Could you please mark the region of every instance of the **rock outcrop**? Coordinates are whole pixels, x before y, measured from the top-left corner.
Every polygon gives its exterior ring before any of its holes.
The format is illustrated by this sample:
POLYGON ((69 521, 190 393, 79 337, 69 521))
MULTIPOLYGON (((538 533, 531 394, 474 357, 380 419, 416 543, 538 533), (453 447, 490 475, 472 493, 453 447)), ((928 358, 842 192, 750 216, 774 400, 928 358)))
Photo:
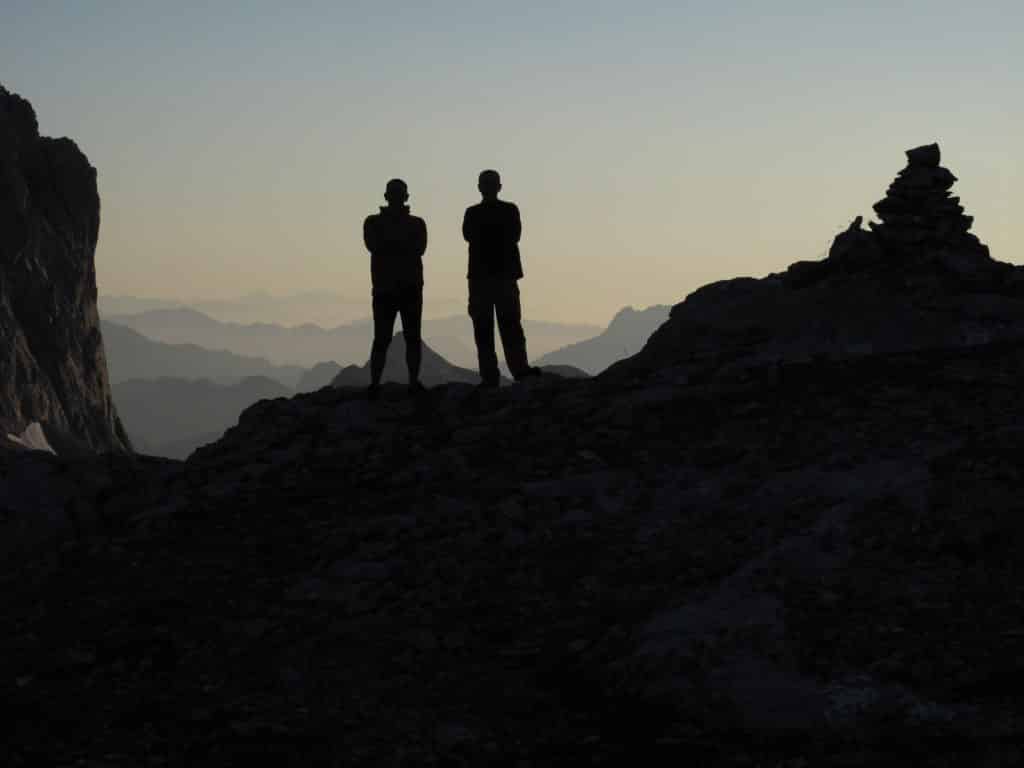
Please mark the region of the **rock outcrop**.
POLYGON ((641 353, 610 368, 608 375, 642 375, 672 367, 698 378, 773 362, 794 362, 953 347, 1024 338, 1024 270, 992 259, 987 248, 969 230, 972 220, 948 191, 956 177, 938 164, 939 148, 933 145, 908 151, 909 162, 875 208, 882 220, 863 230, 861 217, 835 239, 826 260, 796 263, 783 272, 760 279, 738 278, 701 287, 672 309, 669 320, 651 336, 641 353))
POLYGON ((126 451, 131 449, 112 402, 96 301, 95 250, 98 235, 100 207, 95 170, 71 140, 41 137, 31 104, 0 86, 0 440, 9 434, 22 434, 32 423, 40 423, 54 448, 77 446, 91 451, 126 451))

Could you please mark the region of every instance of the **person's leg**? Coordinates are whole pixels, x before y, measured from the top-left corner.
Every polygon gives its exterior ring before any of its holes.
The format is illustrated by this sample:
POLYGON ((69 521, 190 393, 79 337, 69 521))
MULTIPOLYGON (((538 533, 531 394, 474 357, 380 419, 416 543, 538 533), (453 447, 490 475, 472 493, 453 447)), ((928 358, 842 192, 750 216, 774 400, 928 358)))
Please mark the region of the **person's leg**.
POLYGON ((371 352, 370 366, 371 370, 371 387, 375 388, 379 386, 387 359, 387 354, 393 333, 394 323, 398 310, 397 302, 393 296, 387 295, 373 295, 374 337, 371 352))
POLYGON ((485 279, 470 279, 469 284, 469 313, 473 322, 474 334, 478 355, 479 372, 483 383, 495 385, 500 381, 500 375, 494 343, 494 309, 492 281, 485 279))
POLYGON ((422 315, 422 290, 417 288, 409 291, 403 298, 400 309, 406 352, 406 358, 409 386, 418 386, 422 349, 421 331, 422 315))
POLYGON ((517 282, 513 280, 502 281, 497 293, 495 306, 499 331, 502 341, 505 357, 509 370, 516 379, 531 375, 536 371, 529 366, 527 354, 525 334, 523 329, 520 296, 517 282))

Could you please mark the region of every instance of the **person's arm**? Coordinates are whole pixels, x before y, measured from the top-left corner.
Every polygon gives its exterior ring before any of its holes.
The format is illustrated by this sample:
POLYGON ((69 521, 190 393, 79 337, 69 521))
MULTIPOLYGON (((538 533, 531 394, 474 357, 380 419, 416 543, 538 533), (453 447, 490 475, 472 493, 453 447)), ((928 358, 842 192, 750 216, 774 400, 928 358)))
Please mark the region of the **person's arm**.
POLYGON ((367 249, 371 254, 377 251, 377 244, 376 232, 372 215, 364 219, 363 232, 364 243, 367 249))
POLYGON ((518 208, 515 204, 511 204, 511 210, 510 237, 514 243, 519 243, 521 236, 522 228, 520 212, 518 208))
POLYGON ((465 213, 462 228, 463 237, 468 242, 473 242, 476 238, 475 228, 473 223, 472 208, 468 208, 465 213))
POLYGON ((423 257, 427 247, 427 230, 425 222, 421 217, 416 219, 417 224, 416 228, 415 237, 414 248, 417 258, 423 257))

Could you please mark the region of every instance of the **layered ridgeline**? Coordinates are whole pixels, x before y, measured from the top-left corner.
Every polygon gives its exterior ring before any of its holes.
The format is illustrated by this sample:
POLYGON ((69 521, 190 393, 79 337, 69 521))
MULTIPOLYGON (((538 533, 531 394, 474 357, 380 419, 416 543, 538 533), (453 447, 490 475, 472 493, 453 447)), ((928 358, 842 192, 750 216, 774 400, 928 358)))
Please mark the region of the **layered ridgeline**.
POLYGON ((595 337, 574 343, 545 354, 536 361, 540 365, 569 365, 595 375, 603 371, 613 363, 637 353, 646 343, 650 336, 668 317, 670 307, 663 305, 655 305, 639 310, 627 306, 616 314, 606 329, 595 337))
POLYGON ((128 451, 129 444, 112 402, 97 308, 94 257, 99 227, 100 206, 95 170, 71 140, 41 137, 31 104, 0 86, 0 443, 10 434, 20 436, 36 422, 54 447, 79 446, 96 451, 128 451))
POLYGON ((63 764, 100 755, 130 765, 156 754, 190 765, 238 764, 258 755, 309 765, 620 765, 654 753, 672 765, 1010 765, 1019 762, 1024 536, 1019 520, 1024 444, 1022 269, 992 261, 939 191, 938 168, 914 155, 901 179, 935 178, 938 185, 897 185, 905 211, 839 235, 827 259, 760 280, 729 281, 697 291, 676 308, 638 356, 595 378, 572 381, 549 375, 483 393, 464 383, 446 384, 417 399, 392 385, 372 404, 360 388, 333 388, 253 405, 222 438, 179 464, 63 466, 49 456, 25 455, 0 480, 10 519, 72 509, 78 538, 33 560, 4 558, 0 683, 9 711, 8 765, 63 764))

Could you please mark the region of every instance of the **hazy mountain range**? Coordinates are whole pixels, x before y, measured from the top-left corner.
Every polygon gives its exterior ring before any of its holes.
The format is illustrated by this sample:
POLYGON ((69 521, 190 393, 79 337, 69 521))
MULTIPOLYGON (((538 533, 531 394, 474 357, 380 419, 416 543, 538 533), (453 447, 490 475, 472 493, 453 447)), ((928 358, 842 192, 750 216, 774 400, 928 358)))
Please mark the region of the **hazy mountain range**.
MULTIPOLYGON (((189 308, 153 310, 101 322, 115 402, 136 449, 144 453, 183 458, 200 445, 211 441, 236 422, 239 414, 257 400, 314 391, 329 385, 363 387, 369 383, 368 354, 373 328, 366 322, 326 330, 310 324, 291 328, 269 323, 248 324, 226 323, 189 308), (304 357, 325 356, 307 366, 275 364, 265 357, 271 349, 283 354, 289 348, 305 350, 304 357), (195 338, 202 343, 171 342, 150 338, 150 334, 167 339, 195 338), (362 364, 345 366, 338 360, 357 359, 362 364), (230 346, 251 350, 255 354, 241 354, 230 346), (132 322, 134 329, 121 323, 132 322)), ((637 350, 667 314, 667 307, 653 307, 639 312, 628 307, 617 314, 608 328, 592 337, 557 349, 537 361, 550 373, 573 378, 604 369, 626 350, 637 350)), ((450 317, 424 323, 433 334, 424 343, 421 380, 430 387, 449 382, 478 383, 474 347, 453 334, 469 327, 468 318, 450 317)), ((531 340, 575 338, 591 326, 535 323, 528 325, 531 340)), ((399 331, 390 349, 384 380, 405 383, 404 338, 399 331)))
MULTIPOLYGON (((103 328, 112 361, 124 354, 141 353, 134 359, 133 370, 139 370, 145 362, 155 363, 153 369, 165 370, 177 363, 192 366, 189 371, 219 371, 221 378, 158 375, 145 378, 113 379, 113 399, 135 449, 142 453, 183 459, 199 446, 217 440, 225 430, 236 423, 241 412, 259 400, 314 391, 330 385, 364 388, 370 381, 369 364, 343 367, 333 361, 320 363, 307 371, 271 366, 263 360, 207 350, 190 345, 169 345, 151 341, 132 331, 108 322, 103 328), (272 371, 277 375, 249 374, 239 377, 240 372, 261 368, 272 371), (160 361, 161 352, 169 353, 168 359, 160 361), (278 375, 295 385, 282 381, 278 375)), ((432 387, 451 382, 476 384, 480 378, 475 370, 453 365, 424 343, 420 375, 425 386, 432 387)), ((389 349, 384 382, 407 383, 404 338, 399 332, 389 349)), ((568 377, 585 376, 584 372, 565 366, 545 366, 547 372, 568 377)))
POLYGON ((642 310, 627 307, 619 311, 612 320, 607 329, 595 337, 571 344, 542 356, 536 361, 541 365, 553 365, 558 364, 574 366, 595 376, 613 363, 637 353, 643 346, 652 333, 668 319, 670 309, 669 305, 655 305, 642 310))
POLYGON ((271 378, 288 387, 295 387, 307 369, 297 366, 276 366, 261 357, 239 355, 222 349, 211 349, 195 344, 172 344, 156 341, 123 325, 104 320, 101 324, 110 378, 113 383, 127 380, 167 378, 190 379, 207 379, 228 385, 248 377, 259 376, 271 378))
MULTIPOLYGON (((297 392, 313 391, 329 385, 363 388, 370 382, 369 365, 340 367, 336 362, 320 363, 304 375, 294 389, 266 376, 250 376, 231 383, 163 376, 151 379, 116 380, 113 385, 113 397, 135 449, 142 453, 183 459, 199 446, 217 440, 225 430, 236 423, 241 412, 258 400, 291 396, 297 392)), ((428 388, 450 382, 475 384, 480 380, 476 371, 454 366, 424 343, 421 368, 421 380, 428 388)), ((389 350, 384 382, 407 383, 403 334, 397 334, 389 350)), ((571 376, 581 374, 571 368, 558 373, 571 376)))
MULTIPOLYGON (((372 323, 368 320, 327 328, 307 323, 299 326, 285 326, 263 322, 246 324, 220 321, 192 308, 157 309, 129 315, 106 316, 107 320, 126 326, 154 340, 172 344, 197 344, 210 349, 223 349, 242 355, 265 358, 275 365, 294 365, 309 367, 326 360, 335 360, 344 364, 359 364, 367 358, 372 338, 372 323)), ((457 365, 476 367, 475 347, 470 319, 464 314, 423 320, 423 336, 439 354, 457 365)), ((524 324, 531 354, 535 358, 561 347, 592 337, 601 331, 600 326, 525 320, 524 324)))
MULTIPOLYGON (((100 295, 98 303, 101 314, 105 317, 137 314, 153 310, 188 308, 194 309, 220 321, 240 323, 269 323, 291 326, 313 323, 325 328, 348 324, 369 318, 372 312, 369 296, 348 296, 330 292, 320 291, 277 296, 265 293, 253 293, 228 299, 190 298, 177 300, 128 296, 100 295)), ((424 311, 426 317, 446 316, 457 313, 464 308, 465 299, 451 297, 429 297, 425 298, 424 311)))

